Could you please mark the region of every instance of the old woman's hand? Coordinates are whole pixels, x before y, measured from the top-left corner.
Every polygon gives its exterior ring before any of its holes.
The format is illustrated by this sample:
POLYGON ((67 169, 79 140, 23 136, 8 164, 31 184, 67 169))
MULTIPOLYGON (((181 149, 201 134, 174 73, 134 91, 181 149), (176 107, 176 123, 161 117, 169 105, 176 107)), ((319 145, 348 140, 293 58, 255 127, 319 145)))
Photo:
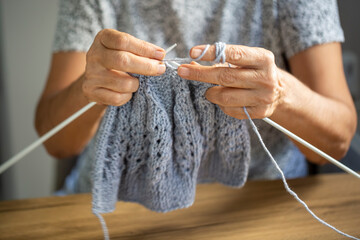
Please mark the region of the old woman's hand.
MULTIPOLYGON (((281 72, 277 67, 275 63, 274 54, 266 49, 236 45, 227 45, 225 50, 226 58, 226 62, 231 64, 231 67, 225 66, 204 66, 197 64, 184 64, 179 67, 178 73, 182 78, 215 84, 219 86, 210 87, 206 93, 206 98, 213 103, 219 105, 222 110, 227 114, 238 119, 243 119, 247 118, 242 107, 246 107, 249 113, 252 118, 260 118, 269 117, 273 114, 277 107, 283 100, 284 91, 281 81, 281 72)), ((201 60, 206 61, 213 61, 215 58, 215 46, 211 46, 204 56, 201 60)), ((190 55, 193 58, 199 57, 206 46, 202 45, 191 48, 190 55)))

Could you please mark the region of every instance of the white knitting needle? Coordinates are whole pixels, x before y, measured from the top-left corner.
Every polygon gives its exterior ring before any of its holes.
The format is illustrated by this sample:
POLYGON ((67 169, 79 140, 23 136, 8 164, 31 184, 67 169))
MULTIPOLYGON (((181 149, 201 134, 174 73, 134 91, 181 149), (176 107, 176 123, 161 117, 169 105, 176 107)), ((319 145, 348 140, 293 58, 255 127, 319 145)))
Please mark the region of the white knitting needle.
POLYGON ((0 174, 6 170, 22 158, 32 151, 37 147, 54 135, 66 126, 85 112, 96 104, 95 102, 91 102, 69 117, 52 129, 37 140, 24 149, 4 163, 4 164, 0 166, 0 174))
POLYGON ((309 143, 291 132, 275 122, 268 118, 264 118, 263 120, 267 123, 274 127, 293 139, 306 147, 319 155, 323 157, 333 164, 360 179, 360 175, 354 171, 338 161, 309 143))
MULTIPOLYGON (((91 108, 96 104, 95 102, 91 102, 69 117, 41 137, 37 140, 24 149, 14 156, 9 159, 4 163, 0 166, 0 174, 1 174, 32 151, 37 147, 43 143, 54 135, 62 129, 81 115, 91 108)), ((164 51, 167 53, 174 49, 177 45, 176 43, 173 45, 164 51)))
MULTIPOLYGON (((164 62, 168 61, 168 63, 176 68, 180 66, 180 64, 177 64, 179 63, 173 61, 163 60, 164 62)), ((177 43, 174 44, 168 48, 167 48, 165 52, 167 53, 174 49, 177 45, 177 43)))
POLYGON ((177 43, 174 44, 165 50, 165 52, 166 54, 173 50, 177 45, 177 43))

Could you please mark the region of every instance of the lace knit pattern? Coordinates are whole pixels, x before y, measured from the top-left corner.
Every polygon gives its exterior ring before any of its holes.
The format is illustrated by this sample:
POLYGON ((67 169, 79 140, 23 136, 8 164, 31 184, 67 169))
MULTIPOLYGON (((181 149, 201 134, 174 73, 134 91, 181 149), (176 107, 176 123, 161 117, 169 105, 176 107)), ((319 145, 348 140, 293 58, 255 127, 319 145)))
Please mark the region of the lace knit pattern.
POLYGON ((98 212, 108 212, 113 210, 117 199, 138 202, 155 211, 167 211, 190 206, 194 202, 196 183, 214 181, 240 188, 244 183, 247 177, 250 155, 250 142, 246 122, 231 117, 225 114, 215 105, 205 99, 204 94, 210 84, 191 82, 180 78, 175 71, 168 69, 164 75, 157 77, 139 76, 140 87, 130 102, 120 107, 109 107, 104 117, 94 142, 93 150, 95 154, 93 201, 94 210, 98 212))

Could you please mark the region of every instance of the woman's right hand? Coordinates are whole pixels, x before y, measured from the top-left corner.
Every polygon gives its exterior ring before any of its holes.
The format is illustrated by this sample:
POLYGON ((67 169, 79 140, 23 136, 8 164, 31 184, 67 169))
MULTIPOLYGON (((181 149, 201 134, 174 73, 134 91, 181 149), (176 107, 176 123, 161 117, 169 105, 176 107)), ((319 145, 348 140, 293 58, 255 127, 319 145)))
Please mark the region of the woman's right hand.
POLYGON ((91 102, 96 102, 99 104, 119 106, 123 105, 131 99, 133 92, 137 91, 139 84, 139 80, 129 75, 129 73, 154 76, 163 74, 166 69, 165 65, 159 61, 165 57, 165 50, 150 43, 138 39, 128 34, 111 29, 104 29, 99 32, 95 38, 93 43, 86 55, 86 65, 85 72, 83 76, 82 89, 84 96, 91 102))

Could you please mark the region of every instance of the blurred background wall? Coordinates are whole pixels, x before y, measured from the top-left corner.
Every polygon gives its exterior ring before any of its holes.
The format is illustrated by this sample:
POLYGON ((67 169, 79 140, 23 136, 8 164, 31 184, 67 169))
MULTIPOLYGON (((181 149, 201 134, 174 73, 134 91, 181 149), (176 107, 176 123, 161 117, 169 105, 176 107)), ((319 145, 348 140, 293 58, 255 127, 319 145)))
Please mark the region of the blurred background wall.
MULTIPOLYGON (((33 124, 35 106, 47 76, 51 53, 51 48, 56 22, 58 2, 53 0, 0 0, 0 18, 1 76, 1 110, 0 114, 1 124, 1 160, 3 161, 37 139, 33 124)), ((29 198, 50 195, 53 190, 55 161, 47 155, 43 147, 40 147, 3 175, 1 180, 2 199, 29 198)))
MULTIPOLYGON (((348 69, 346 69, 346 63, 345 66, 345 72, 350 75, 347 79, 355 102, 357 106, 357 110, 360 111, 360 65, 360 30, 359 26, 360 22, 360 14, 357 14, 358 9, 360 9, 360 1, 356 0, 343 0, 339 1, 338 0, 340 16, 342 25, 345 35, 346 40, 343 46, 343 51, 345 54, 345 61, 346 59, 346 54, 350 54, 350 58, 356 58, 353 60, 358 62, 354 65, 350 65, 348 69)), ((357 121, 360 123, 360 116, 357 121)))
MULTIPOLYGON (((9 157, 22 149, 37 138, 33 125, 34 113, 35 106, 47 76, 51 53, 51 46, 54 34, 58 4, 58 0, 0 0, 0 139, 0 161, 4 161, 9 157)), ((55 160, 48 156, 41 146, 0 177, 0 199, 13 199, 38 197, 50 195, 54 189, 55 171, 55 160)), ((357 108, 360 109, 359 85, 358 60, 360 56, 360 30, 358 26, 360 22, 358 11, 360 4, 360 0, 340 0, 339 6, 342 24, 346 37, 346 42, 343 46, 345 54, 344 58, 347 62, 346 69, 352 92, 357 103, 357 108)), ((352 149, 344 162, 359 170, 360 159, 358 154, 360 154, 358 137, 353 140, 352 149)), ((320 168, 323 172, 337 171, 330 166, 320 168)))

